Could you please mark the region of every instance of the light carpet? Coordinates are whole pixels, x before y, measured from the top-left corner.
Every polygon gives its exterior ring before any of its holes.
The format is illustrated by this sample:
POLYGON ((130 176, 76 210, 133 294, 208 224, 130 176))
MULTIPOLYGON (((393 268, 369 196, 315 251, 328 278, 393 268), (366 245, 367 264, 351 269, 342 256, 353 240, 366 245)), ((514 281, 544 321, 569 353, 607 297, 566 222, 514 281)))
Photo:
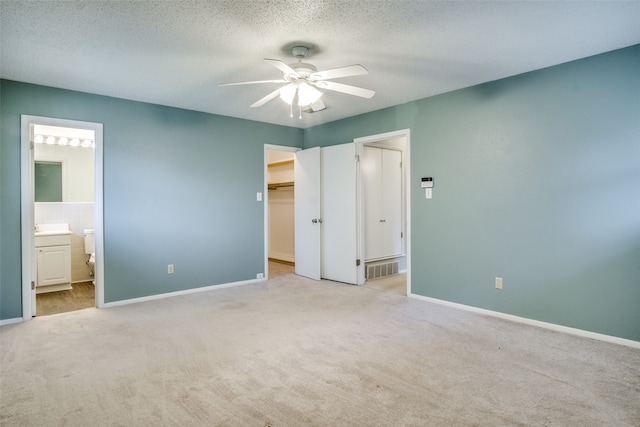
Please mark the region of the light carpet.
POLYGON ((640 350, 559 333, 409 298, 367 286, 352 286, 326 281, 316 282, 288 274, 260 283, 105 309, 89 309, 41 318, 0 328, 0 424, 10 426, 159 426, 640 426, 640 350))

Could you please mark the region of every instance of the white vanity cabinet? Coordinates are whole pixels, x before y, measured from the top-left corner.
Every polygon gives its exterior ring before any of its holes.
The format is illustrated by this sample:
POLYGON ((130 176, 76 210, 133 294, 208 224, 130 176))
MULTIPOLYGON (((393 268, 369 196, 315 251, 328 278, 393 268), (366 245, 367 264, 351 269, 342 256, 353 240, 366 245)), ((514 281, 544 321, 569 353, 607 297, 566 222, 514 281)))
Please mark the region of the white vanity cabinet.
POLYGON ((37 266, 37 280, 36 293, 41 293, 72 289, 71 284, 71 233, 57 234, 51 234, 39 235, 36 232, 35 243, 37 266))

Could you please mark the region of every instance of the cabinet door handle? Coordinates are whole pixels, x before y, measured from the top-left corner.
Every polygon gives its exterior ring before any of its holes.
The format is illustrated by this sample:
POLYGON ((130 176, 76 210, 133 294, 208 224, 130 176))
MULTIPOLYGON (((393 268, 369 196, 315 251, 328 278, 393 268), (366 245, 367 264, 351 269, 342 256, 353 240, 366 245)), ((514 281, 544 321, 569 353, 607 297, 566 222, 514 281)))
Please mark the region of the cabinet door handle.
POLYGON ((315 218, 310 221, 314 224, 318 223, 318 219, 315 219, 315 218))
POLYGON ((381 219, 380 222, 382 223, 387 221, 385 219, 381 219))

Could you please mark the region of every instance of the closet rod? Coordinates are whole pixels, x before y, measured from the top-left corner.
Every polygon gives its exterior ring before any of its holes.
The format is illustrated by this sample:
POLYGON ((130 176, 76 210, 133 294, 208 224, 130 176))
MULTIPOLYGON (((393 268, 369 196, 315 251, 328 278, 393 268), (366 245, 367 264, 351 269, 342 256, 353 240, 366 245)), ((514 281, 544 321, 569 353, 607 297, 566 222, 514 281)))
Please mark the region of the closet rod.
POLYGON ((295 183, 291 182, 286 182, 284 183, 280 183, 268 184, 268 190, 275 190, 282 187, 293 187, 295 183))

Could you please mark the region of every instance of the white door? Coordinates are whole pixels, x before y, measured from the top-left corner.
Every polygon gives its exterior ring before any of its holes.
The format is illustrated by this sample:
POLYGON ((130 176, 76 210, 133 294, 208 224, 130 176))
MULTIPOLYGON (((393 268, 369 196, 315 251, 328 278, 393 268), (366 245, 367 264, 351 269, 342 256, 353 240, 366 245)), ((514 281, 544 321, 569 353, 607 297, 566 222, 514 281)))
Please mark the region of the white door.
POLYGON ((383 196, 382 215, 383 220, 381 231, 381 236, 385 250, 384 256, 402 256, 402 164, 402 156, 400 151, 382 149, 382 180, 381 187, 383 196))
POLYGON ((365 236, 365 244, 364 256, 367 261, 398 256, 402 256, 402 155, 400 151, 364 146, 361 164, 363 179, 365 236))
POLYGON ((296 152, 294 167, 295 188, 294 192, 295 218, 295 273, 316 280, 321 278, 353 284, 358 284, 358 267, 356 263, 358 256, 357 243, 357 164, 355 158, 355 143, 321 148, 317 147, 310 149, 296 152))
MULTIPOLYGON (((34 317, 38 314, 36 313, 37 303, 36 295, 37 273, 37 261, 33 262, 29 261, 28 264, 30 265, 26 268, 30 268, 31 272, 30 278, 32 279, 32 282, 30 294, 31 316, 34 317)), ((33 259, 37 260, 37 253, 35 253, 33 259)), ((33 248, 33 242, 32 245, 33 248)))
POLYGON ((320 147, 310 149, 296 152, 294 164, 294 177, 295 181, 294 194, 295 226, 295 273, 319 281, 321 276, 320 201, 320 147))
POLYGON ((354 143, 350 143, 322 148, 321 155, 321 229, 322 245, 321 272, 322 278, 353 284, 358 284, 358 275, 357 220, 357 174, 356 149, 354 143))
POLYGON ((380 231, 383 219, 381 212, 381 208, 384 203, 381 189, 382 185, 380 172, 382 168, 381 148, 365 146, 362 149, 361 166, 363 181, 363 186, 364 210, 363 214, 365 247, 364 256, 367 261, 382 257, 383 249, 383 242, 380 231))

